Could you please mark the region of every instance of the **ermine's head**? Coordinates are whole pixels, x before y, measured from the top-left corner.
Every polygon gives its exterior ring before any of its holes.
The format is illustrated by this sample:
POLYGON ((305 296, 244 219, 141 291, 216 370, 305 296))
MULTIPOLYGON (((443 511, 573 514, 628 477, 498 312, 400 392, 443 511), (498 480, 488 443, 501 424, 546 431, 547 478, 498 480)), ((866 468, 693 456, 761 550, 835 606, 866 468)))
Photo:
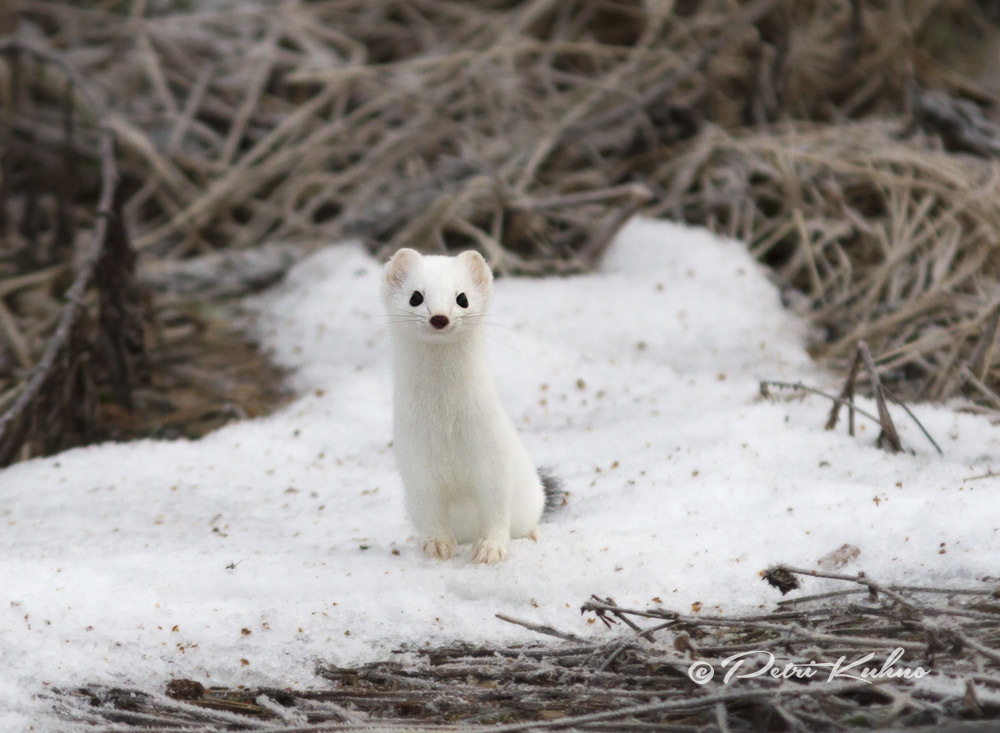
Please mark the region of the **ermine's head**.
POLYGON ((404 248, 397 251, 385 266, 382 294, 390 321, 398 333, 429 341, 454 339, 474 331, 481 322, 491 299, 493 275, 487 263, 477 251, 466 251, 454 257, 431 255, 423 255, 412 249, 404 248))

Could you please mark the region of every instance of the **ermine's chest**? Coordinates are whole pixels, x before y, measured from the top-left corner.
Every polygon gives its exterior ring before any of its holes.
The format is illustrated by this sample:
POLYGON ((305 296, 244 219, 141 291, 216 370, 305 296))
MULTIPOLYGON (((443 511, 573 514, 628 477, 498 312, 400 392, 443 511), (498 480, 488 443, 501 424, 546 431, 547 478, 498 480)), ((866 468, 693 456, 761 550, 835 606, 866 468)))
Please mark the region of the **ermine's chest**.
POLYGON ((458 388, 446 390, 435 389, 432 385, 421 385, 404 394, 398 394, 395 403, 395 423, 415 433, 427 435, 427 439, 439 440, 448 442, 472 440, 490 430, 490 424, 502 417, 492 413, 499 408, 489 394, 474 390, 458 388))

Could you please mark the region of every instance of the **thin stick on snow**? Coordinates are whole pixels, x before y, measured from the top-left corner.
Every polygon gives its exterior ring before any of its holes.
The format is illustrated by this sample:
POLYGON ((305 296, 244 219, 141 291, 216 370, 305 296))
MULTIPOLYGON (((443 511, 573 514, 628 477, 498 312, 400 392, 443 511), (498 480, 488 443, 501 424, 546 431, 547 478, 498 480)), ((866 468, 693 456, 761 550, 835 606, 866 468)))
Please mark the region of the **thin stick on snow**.
POLYGON ((559 631, 549 626, 536 624, 526 621, 514 618, 498 612, 495 617, 503 621, 521 626, 540 633, 570 641, 579 642, 586 641, 581 637, 569 633, 559 631))
POLYGON ((870 383, 878 410, 879 420, 882 430, 877 443, 880 447, 887 446, 893 453, 903 451, 899 436, 885 402, 885 394, 868 347, 864 341, 859 341, 857 347, 869 376, 870 383))
POLYGON ((896 404, 904 410, 917 426, 928 440, 935 448, 940 455, 944 455, 942 450, 938 443, 933 438, 922 424, 907 406, 886 387, 882 384, 882 389, 889 398, 896 404))
POLYGON ((861 363, 861 355, 859 350, 852 361, 848 376, 840 396, 840 400, 835 400, 826 425, 826 430, 832 430, 836 425, 840 407, 846 402, 848 407, 849 423, 848 434, 853 438, 855 434, 855 409, 854 402, 855 382, 858 370, 861 363))
POLYGON ((878 423, 879 419, 877 416, 858 407, 846 400, 800 382, 791 383, 773 380, 762 380, 760 383, 760 392, 763 397, 769 397, 768 387, 776 387, 780 389, 792 389, 806 392, 827 398, 839 405, 846 405, 852 410, 878 423))

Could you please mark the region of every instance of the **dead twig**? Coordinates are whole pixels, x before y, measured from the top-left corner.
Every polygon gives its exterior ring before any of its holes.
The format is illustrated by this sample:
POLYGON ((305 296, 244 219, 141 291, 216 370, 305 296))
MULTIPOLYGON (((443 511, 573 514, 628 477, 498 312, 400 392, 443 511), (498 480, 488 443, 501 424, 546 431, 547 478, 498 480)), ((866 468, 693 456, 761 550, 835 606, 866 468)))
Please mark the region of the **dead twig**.
POLYGON ((868 372, 870 386, 873 392, 878 411, 878 420, 881 427, 881 432, 877 440, 877 445, 887 449, 894 453, 903 451, 899 436, 885 403, 885 394, 866 343, 862 341, 858 343, 858 350, 861 355, 863 364, 868 372))
POLYGON ((776 387, 780 389, 792 389, 798 391, 802 391, 824 397, 832 401, 837 405, 846 405, 852 410, 878 423, 880 419, 875 415, 863 410, 844 398, 835 396, 800 382, 792 383, 773 380, 762 380, 760 383, 760 395, 765 398, 771 397, 768 391, 768 387, 776 387))
POLYGON ((536 624, 511 617, 505 614, 498 613, 494 615, 499 619, 503 621, 525 627, 536 632, 570 641, 584 641, 581 637, 563 632, 557 630, 549 626, 536 624))
POLYGON ((835 428, 838 420, 840 407, 846 403, 848 407, 848 434, 853 438, 855 434, 855 408, 854 404, 855 382, 862 359, 860 348, 855 354, 839 399, 834 400, 825 428, 827 431, 835 428))
POLYGON ((854 413, 856 412, 878 423, 882 429, 876 444, 896 452, 902 449, 898 434, 885 403, 886 397, 902 408, 939 454, 943 455, 942 449, 911 410, 905 404, 880 382, 867 345, 863 342, 859 342, 856 353, 840 396, 835 396, 799 382, 791 383, 764 379, 760 383, 760 393, 762 397, 769 398, 768 388, 773 387, 798 390, 830 399, 833 403, 825 428, 829 431, 836 426, 840 406, 847 406, 849 413, 849 435, 854 436, 854 413), (861 364, 865 366, 878 408, 878 417, 857 407, 854 401, 855 385, 858 369, 861 364))

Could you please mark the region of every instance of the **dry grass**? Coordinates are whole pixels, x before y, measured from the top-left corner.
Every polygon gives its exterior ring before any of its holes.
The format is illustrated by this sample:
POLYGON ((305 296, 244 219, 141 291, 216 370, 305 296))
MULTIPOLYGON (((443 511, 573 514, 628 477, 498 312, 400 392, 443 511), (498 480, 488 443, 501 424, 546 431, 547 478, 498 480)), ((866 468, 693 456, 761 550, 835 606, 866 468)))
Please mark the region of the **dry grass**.
POLYGON ((754 131, 734 136, 717 130, 663 165, 662 174, 671 191, 655 211, 710 224, 712 228, 747 241, 754 256, 774 266, 781 281, 793 286, 807 297, 807 315, 824 329, 824 338, 816 344, 816 354, 848 361, 862 339, 877 344, 879 369, 909 397, 937 400, 953 396, 965 385, 977 390, 982 400, 997 408, 995 349, 1000 303, 1000 170, 997 161, 950 154, 924 138, 904 138, 895 122, 861 122, 848 125, 754 131))
POLYGON ((100 440, 201 435, 231 419, 266 413, 286 397, 281 375, 238 330, 239 321, 226 312, 230 325, 220 324, 220 305, 191 304, 198 294, 235 295, 272 280, 285 252, 259 247, 256 258, 225 257, 225 277, 219 276, 222 254, 210 263, 190 259, 137 277, 134 254, 122 216, 122 187, 117 171, 114 134, 107 125, 93 126, 95 102, 84 80, 57 55, 17 41, 0 43, 1 67, 9 72, 0 90, 9 103, 2 127, 0 194, 0 327, 6 348, 0 350, 0 465, 100 440), (214 266, 213 276, 205 280, 206 265, 214 266))
POLYGON ((808 298, 805 311, 826 330, 816 354, 844 358, 862 337, 871 344, 880 372, 900 396, 942 399, 963 393, 990 407, 1000 406, 995 356, 998 292, 996 164, 1000 141, 991 117, 1000 98, 980 67, 999 32, 987 9, 970 0, 787 2, 774 0, 649 3, 597 0, 457 3, 447 0, 314 2, 277 6, 262 1, 67 3, 21 0, 20 32, 63 54, 94 88, 98 110, 118 136, 128 195, 125 210, 134 240, 148 262, 273 241, 319 242, 358 236, 382 254, 404 244, 435 251, 478 246, 501 273, 566 273, 592 269, 615 231, 638 209, 701 223, 747 240, 753 252, 808 298))
POLYGON ((1000 36, 987 11, 972 1, 787 2, 768 0, 651 4, 597 0, 457 3, 448 1, 272 3, 215 1, 193 6, 177 1, 66 3, 26 0, 0 21, 20 38, 59 55, 75 73, 76 136, 65 146, 64 80, 25 61, 0 63, 0 90, 9 103, 5 140, 50 148, 38 175, 6 176, 4 227, 8 260, 0 305, 0 330, 8 347, 3 396, 10 403, 46 344, 59 309, 31 294, 57 295, 66 278, 66 236, 94 225, 95 187, 87 188, 87 160, 96 160, 99 120, 117 136, 124 218, 147 271, 161 271, 163 263, 279 242, 319 243, 353 235, 383 254, 403 244, 436 251, 478 246, 500 273, 569 273, 592 269, 617 229, 638 209, 706 225, 747 241, 753 253, 805 298, 792 298, 823 329, 814 353, 845 360, 863 338, 870 344, 882 379, 902 398, 944 399, 964 394, 991 408, 1000 407, 996 346, 1000 317, 998 129, 991 120, 1000 94, 970 62, 1000 36), (53 190, 21 200, 11 186, 53 190), (73 159, 80 175, 58 175, 73 159), (30 102, 14 89, 28 79, 30 102))
POLYGON ((488 647, 460 644, 442 648, 403 650, 396 658, 355 668, 318 666, 327 683, 311 690, 207 688, 196 680, 172 680, 161 693, 92 687, 58 696, 66 720, 96 727, 117 725, 116 730, 255 730, 268 731, 409 730, 471 730, 496 733, 535 730, 656 730, 689 733, 723 731, 832 731, 891 728, 941 730, 960 721, 981 721, 983 731, 999 718, 1000 613, 996 588, 986 583, 976 588, 888 587, 866 577, 774 567, 767 575, 787 590, 798 588, 794 575, 820 575, 848 584, 826 593, 783 600, 773 612, 726 617, 701 604, 680 614, 655 603, 647 609, 628 609, 594 596, 580 610, 620 631, 603 640, 584 639, 566 632, 501 617, 563 640, 561 644, 488 647), (897 673, 918 668, 932 676, 922 682, 897 673), (698 664, 703 684, 696 684, 689 675, 692 664, 698 664), (768 663, 787 677, 757 674, 768 663), (742 658, 735 680, 724 681, 742 658), (884 668, 896 671, 895 677, 880 674, 884 668))

